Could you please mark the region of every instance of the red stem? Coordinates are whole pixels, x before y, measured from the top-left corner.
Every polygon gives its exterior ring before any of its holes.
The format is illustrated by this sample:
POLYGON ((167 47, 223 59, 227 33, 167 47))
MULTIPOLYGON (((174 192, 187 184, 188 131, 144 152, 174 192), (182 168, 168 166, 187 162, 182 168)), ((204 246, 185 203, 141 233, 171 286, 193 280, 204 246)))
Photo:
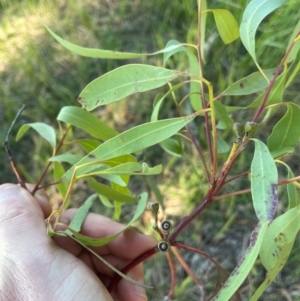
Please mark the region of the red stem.
POLYGON ((167 296, 165 296, 164 301, 167 300, 168 300, 173 297, 175 289, 176 283, 176 277, 174 265, 170 254, 171 253, 167 252, 166 255, 168 262, 170 270, 171 281, 171 285, 170 290, 167 296))
POLYGON ((177 226, 172 232, 168 238, 172 246, 175 241, 176 238, 181 231, 196 217, 210 204, 212 196, 212 190, 209 190, 208 194, 207 195, 196 209, 189 215, 183 218, 179 224, 177 226))

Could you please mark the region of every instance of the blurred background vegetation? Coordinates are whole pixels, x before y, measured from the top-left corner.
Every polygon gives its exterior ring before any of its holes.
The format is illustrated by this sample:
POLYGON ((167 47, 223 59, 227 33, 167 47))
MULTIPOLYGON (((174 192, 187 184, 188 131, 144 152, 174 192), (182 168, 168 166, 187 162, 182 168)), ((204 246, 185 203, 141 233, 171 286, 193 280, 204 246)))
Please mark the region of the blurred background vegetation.
MULTIPOLYGON (((196 43, 197 6, 195 0, 182 1, 178 0, 143 1, 139 0, 0 0, 0 141, 2 142, 16 113, 24 103, 27 107, 13 130, 13 138, 20 125, 29 122, 45 122, 57 128, 56 117, 62 107, 68 105, 79 105, 75 99, 88 83, 108 71, 121 65, 135 61, 162 66, 162 57, 130 61, 118 61, 84 58, 71 53, 58 44, 43 27, 44 22, 56 33, 70 42, 87 47, 133 52, 152 52, 163 48, 169 40, 174 39, 183 42, 196 43)), ((214 257, 229 271, 233 269, 247 245, 250 233, 256 223, 249 195, 226 199, 211 206, 182 235, 184 242, 199 247, 214 257)), ((142 157, 154 164, 164 162, 164 173, 156 180, 147 180, 142 186, 154 189, 153 198, 163 198, 166 208, 166 213, 175 220, 190 212, 207 190, 199 161, 194 152, 187 148, 188 156, 181 158, 171 157, 158 146, 144 153, 142 157)), ((204 68, 205 77, 214 84, 215 93, 221 92, 232 82, 255 71, 255 66, 239 40, 227 46, 220 40, 211 15, 209 15, 207 25, 206 64, 204 68)), ((266 19, 259 28, 257 36, 257 56, 263 68, 276 67, 283 56, 291 33, 300 17, 299 0, 291 0, 266 19)), ((149 120, 156 91, 134 96, 97 111, 96 114, 109 124, 120 131, 149 120)), ((51 153, 43 141, 32 132, 17 143, 13 139, 9 140, 17 162, 28 181, 36 182, 51 153)), ((263 300, 300 300, 300 262, 299 257, 300 245, 298 240, 287 265, 280 274, 278 279, 265 294, 263 300)), ((161 300, 168 291, 169 283, 167 264, 161 253, 150 263, 146 264, 146 279, 156 287, 155 292, 149 292, 149 300, 161 300)), ((215 269, 205 259, 193 254, 184 254, 186 259, 210 292, 214 289, 215 269)), ((178 300, 198 300, 198 291, 183 271, 178 268, 178 300)), ((239 23, 248 0, 229 1, 209 1, 208 7, 228 9, 239 23)), ((264 270, 255 267, 243 287, 245 301, 264 278, 264 270)), ((1 148, 0 175, 1 182, 16 182, 5 154, 1 148)), ((300 80, 298 76, 285 93, 286 100, 300 103, 300 80)), ((249 168, 252 156, 251 152, 244 152, 236 163, 236 169, 242 171, 249 168)), ((169 67, 183 69, 187 68, 184 57, 176 54, 169 67)), ((226 98, 224 103, 243 105, 250 103, 252 97, 226 98)), ((235 121, 250 120, 254 111, 236 112, 235 121)), ((165 104, 162 117, 176 116, 172 102, 165 104)), ((235 190, 249 187, 249 181, 245 180, 233 183, 231 188, 235 190)), ((299 155, 292 156, 294 172, 300 174, 299 155)), ((146 215, 143 226, 145 232, 151 232, 151 222, 146 215)), ((198 137, 203 143, 203 125, 197 124, 198 137)), ((223 137, 230 144, 234 139, 230 132, 223 137)), ((141 183, 134 183, 132 189, 140 190, 141 183)), ((283 193, 281 210, 286 204, 283 193)), ((264 128, 263 132, 268 132, 268 128, 264 128)))

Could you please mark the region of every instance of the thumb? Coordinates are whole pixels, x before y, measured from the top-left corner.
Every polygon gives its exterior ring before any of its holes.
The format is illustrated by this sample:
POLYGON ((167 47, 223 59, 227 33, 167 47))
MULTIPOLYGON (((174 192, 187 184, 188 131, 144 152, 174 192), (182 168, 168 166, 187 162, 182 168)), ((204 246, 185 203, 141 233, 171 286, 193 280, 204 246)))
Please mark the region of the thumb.
POLYGON ((0 186, 0 238, 2 242, 8 243, 11 247, 16 246, 20 246, 23 242, 27 244, 31 242, 35 244, 37 239, 37 235, 41 234, 45 237, 45 225, 43 212, 37 200, 26 190, 14 184, 5 184, 0 186))

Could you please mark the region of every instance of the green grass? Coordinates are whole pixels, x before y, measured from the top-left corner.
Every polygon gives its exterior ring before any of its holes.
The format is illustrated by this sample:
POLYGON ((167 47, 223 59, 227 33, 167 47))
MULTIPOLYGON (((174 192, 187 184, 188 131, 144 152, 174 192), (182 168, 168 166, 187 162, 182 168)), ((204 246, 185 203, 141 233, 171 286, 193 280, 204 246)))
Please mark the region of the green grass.
MULTIPOLYGON (((0 137, 1 143, 15 115, 23 103, 28 106, 18 121, 13 131, 13 137, 19 126, 27 122, 42 121, 56 126, 55 119, 60 109, 67 105, 77 105, 76 99, 82 89, 92 80, 110 70, 128 62, 99 60, 80 57, 69 52, 56 43, 43 26, 43 22, 65 39, 81 46, 133 52, 151 52, 163 48, 170 39, 196 43, 196 1, 158 1, 154 2, 138 0, 131 1, 53 0, 36 0, 16 1, 0 0, 0 137)), ((229 271, 237 264, 240 252, 247 244, 248 236, 257 221, 253 212, 250 195, 243 195, 236 198, 228 198, 213 205, 188 227, 181 237, 187 243, 199 247, 214 257, 229 271)), ((194 174, 190 164, 185 158, 173 159, 157 146, 140 155, 154 165, 162 160, 166 167, 162 175, 155 180, 159 193, 163 196, 166 212, 176 223, 196 205, 207 190, 207 185, 203 180, 203 173, 195 153, 187 149, 189 155, 198 172, 198 177, 194 174)), ((204 70, 205 77, 214 84, 216 94, 238 79, 257 70, 239 41, 227 46, 222 43, 215 29, 212 14, 208 20, 206 66, 204 70)), ((283 56, 289 36, 300 15, 297 0, 292 0, 269 17, 259 28, 257 44, 257 55, 263 68, 276 67, 283 56)), ((97 115, 121 131, 149 119, 155 92, 148 92, 145 96, 137 95, 97 111, 97 115)), ((16 144, 11 137, 10 143, 17 162, 26 174, 29 181, 36 181, 51 151, 37 136, 28 134, 16 144)), ((300 274, 299 263, 299 239, 277 283, 273 284, 262 300, 282 300, 282 288, 295 295, 299 289, 295 287, 300 274)), ((167 263, 162 254, 146 264, 146 277, 156 288, 154 292, 149 292, 149 300, 162 300, 169 288, 167 263), (158 286, 157 279, 163 281, 158 286), (151 269, 154 263, 155 270, 151 269)), ((215 277, 214 269, 206 260, 185 252, 184 258, 195 268, 196 275, 212 290, 215 277)), ((186 274, 178 270, 178 292, 185 292, 177 300, 198 300, 198 293, 193 284, 186 279, 186 274)), ((239 22, 247 0, 233 1, 213 1, 208 5, 212 8, 222 8, 230 10, 239 22)), ((0 175, 1 182, 16 182, 5 154, 1 148, 0 175)), ((250 284, 244 294, 245 300, 263 278, 263 271, 257 268, 249 277, 250 284)), ((236 174, 251 163, 251 148, 241 156, 233 169, 236 174)), ((286 96, 300 105, 299 76, 287 91, 286 96)), ((228 97, 224 102, 233 105, 250 103, 249 97, 228 97)), ((249 186, 248 179, 233 183, 228 189, 242 189, 249 186)), ((162 115, 166 117, 176 114, 173 104, 167 103, 162 115)), ((235 112, 232 117, 237 121, 245 121, 251 113, 235 112)), ((150 184, 133 180, 132 188, 136 191, 150 184)), ((151 232, 149 219, 145 219, 139 226, 144 228, 147 233, 151 232)), ((81 193, 74 202, 78 203, 85 198, 85 186, 80 186, 81 193)), ((144 63, 162 64, 162 58, 151 58, 144 63)), ((299 154, 293 157, 294 170, 299 170, 299 154)), ((173 60, 174 67, 185 69, 185 61, 179 63, 173 60)), ((194 124, 200 136, 204 129, 202 124, 194 124)), ((233 134, 227 133, 222 137, 231 143, 233 134)), ((124 207, 124 213, 129 215, 131 209, 124 207)), ((265 127, 258 135, 269 130, 265 127)), ((155 194, 150 197, 155 201, 155 194)))

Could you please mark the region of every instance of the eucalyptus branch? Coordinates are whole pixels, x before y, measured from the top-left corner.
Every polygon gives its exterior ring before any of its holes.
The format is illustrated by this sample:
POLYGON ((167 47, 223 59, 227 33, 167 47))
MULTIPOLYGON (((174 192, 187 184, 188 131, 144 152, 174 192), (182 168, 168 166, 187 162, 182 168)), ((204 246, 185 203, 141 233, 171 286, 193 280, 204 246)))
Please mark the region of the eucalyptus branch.
POLYGON ((210 189, 207 195, 195 210, 189 215, 183 218, 180 222, 172 232, 168 238, 171 244, 175 242, 176 238, 181 231, 196 217, 210 204, 212 195, 212 189, 210 189))
MULTIPOLYGON (((40 185, 52 163, 52 161, 49 161, 44 170, 41 176, 38 181, 35 185, 34 189, 33 189, 32 193, 34 196, 34 193, 38 190, 40 185)), ((62 137, 53 154, 53 156, 57 155, 57 154, 63 145, 65 139, 68 133, 71 128, 71 124, 66 130, 62 137)))
POLYGON ((6 138, 3 143, 3 146, 6 152, 11 165, 14 172, 17 178, 19 183, 23 188, 27 189, 25 182, 13 158, 13 154, 9 146, 9 140, 12 129, 14 126, 18 118, 24 110, 26 106, 24 104, 19 110, 16 115, 9 128, 7 133, 6 138))
POLYGON ((241 191, 236 191, 220 195, 216 196, 215 195, 212 199, 212 202, 214 202, 225 198, 234 196, 242 194, 250 193, 251 191, 251 190, 249 187, 248 189, 240 190, 241 191))
MULTIPOLYGON (((203 166, 207 180, 208 182, 210 178, 210 177, 206 162, 204 158, 203 152, 201 149, 200 144, 198 144, 188 125, 185 126, 189 137, 199 156, 201 162, 203 166)), ((180 116, 184 116, 183 115, 180 105, 179 106, 176 102, 177 109, 179 113, 180 116)), ((210 110, 208 109, 202 111, 204 111, 204 114, 206 114, 206 110, 210 110)))
POLYGON ((176 247, 172 247, 171 249, 176 258, 179 262, 188 275, 189 275, 198 287, 200 291, 200 300, 203 301, 205 300, 205 294, 204 289, 202 284, 197 278, 190 267, 186 262, 176 247))
MULTIPOLYGON (((242 194, 250 193, 251 191, 251 189, 250 188, 242 190, 231 192, 229 193, 216 196, 213 197, 212 200, 214 202, 222 199, 225 198, 242 194)), ((279 181, 277 185, 280 186, 293 183, 296 182, 295 186, 296 185, 300 187, 299 183, 295 181, 299 181, 300 180, 300 176, 298 176, 285 180, 279 181)), ((248 170, 247 173, 249 172, 248 170)))
POLYGON ((240 178, 250 173, 250 170, 246 171, 245 171, 237 175, 232 177, 225 181, 224 180, 224 185, 235 180, 240 178))
POLYGON ((170 270, 170 275, 171 281, 170 286, 170 290, 167 296, 164 297, 164 301, 166 301, 173 297, 175 289, 176 283, 176 275, 174 265, 169 251, 168 253, 167 251, 166 255, 170 270))
MULTIPOLYGON (((291 44, 286 52, 279 65, 274 75, 269 84, 265 94, 262 100, 260 105, 255 114, 252 121, 255 122, 256 122, 264 109, 268 98, 271 91, 274 85, 276 80, 280 73, 285 63, 288 56, 292 50, 295 44, 295 43, 296 38, 291 44)), ((300 35, 300 31, 299 31, 296 37, 297 37, 300 35)))
MULTIPOLYGON (((201 53, 201 47, 204 47, 201 44, 201 7, 202 1, 198 0, 198 36, 197 51, 199 66, 200 77, 203 77, 203 69, 202 65, 203 61, 201 53)), ((209 156, 210 160, 210 164, 211 166, 215 166, 216 162, 216 158, 214 158, 212 143, 211 138, 211 133, 209 119, 208 113, 205 113, 204 118, 205 116, 205 125, 206 137, 208 145, 209 156)), ((204 84, 202 80, 200 83, 201 88, 201 92, 202 106, 205 110, 207 107, 207 103, 205 93, 204 84)), ((210 183, 213 184, 212 174, 211 177, 210 183)))

